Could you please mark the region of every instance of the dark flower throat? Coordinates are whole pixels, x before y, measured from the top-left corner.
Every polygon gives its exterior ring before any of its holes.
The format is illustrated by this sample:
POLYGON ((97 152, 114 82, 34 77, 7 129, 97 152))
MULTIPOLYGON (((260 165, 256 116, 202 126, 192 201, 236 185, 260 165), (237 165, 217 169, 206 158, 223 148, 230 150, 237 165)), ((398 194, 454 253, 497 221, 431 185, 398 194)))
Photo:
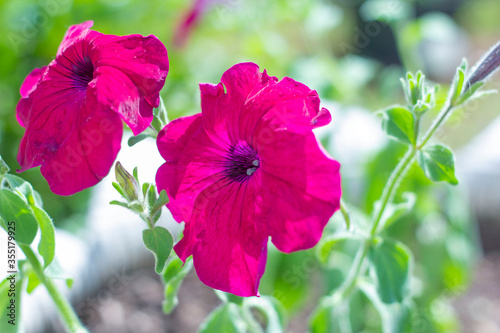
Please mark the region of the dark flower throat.
POLYGON ((250 147, 246 145, 238 145, 231 146, 225 158, 226 158, 224 163, 225 171, 225 175, 232 181, 243 182, 249 179, 255 171, 259 168, 260 164, 260 160, 257 152, 250 147))
POLYGON ((80 89, 85 90, 88 84, 93 78, 94 67, 89 57, 84 55, 83 59, 79 59, 73 66, 73 75, 72 75, 74 82, 75 86, 80 89))

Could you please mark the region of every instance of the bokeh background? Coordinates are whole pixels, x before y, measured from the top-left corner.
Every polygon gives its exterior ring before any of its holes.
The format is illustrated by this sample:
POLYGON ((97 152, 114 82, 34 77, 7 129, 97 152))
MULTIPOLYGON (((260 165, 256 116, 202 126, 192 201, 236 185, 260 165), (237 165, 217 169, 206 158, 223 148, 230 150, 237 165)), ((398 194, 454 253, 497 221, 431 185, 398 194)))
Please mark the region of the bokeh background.
MULTIPOLYGON (((44 66, 51 61, 68 26, 88 20, 94 20, 94 29, 107 34, 154 34, 167 46, 170 59, 170 70, 162 95, 171 119, 200 112, 198 82, 218 82, 222 73, 236 63, 250 60, 277 77, 289 76, 317 90, 323 102, 333 113, 333 125, 317 133, 324 145, 343 165, 344 193, 355 214, 369 214, 389 174, 405 147, 383 138, 374 112, 389 105, 404 102, 399 80, 407 71, 423 70, 429 81, 443 85, 436 95, 438 105, 444 101, 447 88, 463 56, 472 64, 500 38, 500 2, 493 0, 235 0, 206 1, 153 0, 0 0, 0 154, 12 169, 20 168, 15 158, 23 131, 14 117, 22 80, 33 68, 44 66), (183 40, 175 40, 176 31, 196 2, 203 5, 197 23, 183 40)), ((416 259, 415 311, 410 325, 415 332, 500 332, 500 286, 500 256, 496 253, 500 248, 500 218, 498 214, 500 167, 500 139, 491 135, 482 141, 477 137, 486 131, 495 132, 491 127, 499 115, 500 96, 493 95, 472 103, 454 113, 437 139, 459 152, 457 171, 463 184, 453 188, 443 184, 430 184, 419 170, 411 170, 399 193, 412 191, 418 194, 414 210, 393 222, 388 234, 410 245, 416 259), (481 160, 481 148, 490 151, 489 160, 481 160), (490 169, 481 169, 487 163, 490 169)), ((355 249, 347 245, 322 261, 313 250, 287 255, 271 250, 260 293, 273 295, 284 304, 290 316, 289 332, 303 332, 308 329, 307 320, 320 295, 338 286, 346 274, 355 249)), ((143 332, 191 332, 217 304, 217 299, 191 273, 181 291, 179 308, 168 318, 161 314, 161 283, 146 267, 128 267, 130 276, 141 276, 138 288, 150 288, 151 298, 129 290, 96 305, 97 316, 88 322, 93 332, 140 332, 141 327, 133 329, 125 321, 106 322, 117 310, 126 314, 140 312, 157 325, 143 332)), ((37 168, 19 175, 31 182, 44 199, 45 207, 58 227, 77 235, 86 226, 95 190, 89 189, 69 197, 54 196, 37 168)), ((380 318, 362 295, 357 295, 352 304, 351 318, 353 332, 380 332, 380 318)), ((334 232, 342 222, 334 217, 326 233, 334 232)), ((494 78, 488 84, 489 88, 499 87, 499 78, 494 78)), ((107 281, 95 281, 94 294, 107 281)), ((49 322, 47 332, 59 329, 49 322)))

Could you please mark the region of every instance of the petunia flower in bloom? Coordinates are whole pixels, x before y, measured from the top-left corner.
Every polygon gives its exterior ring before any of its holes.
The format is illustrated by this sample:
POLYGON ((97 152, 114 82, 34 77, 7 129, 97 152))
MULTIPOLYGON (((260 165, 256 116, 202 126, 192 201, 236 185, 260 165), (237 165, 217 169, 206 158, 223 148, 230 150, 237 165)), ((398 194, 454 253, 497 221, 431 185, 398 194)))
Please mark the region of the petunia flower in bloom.
POLYGON ((177 222, 185 221, 184 237, 175 245, 175 251, 183 261, 191 254, 199 278, 208 286, 242 296, 258 295, 258 285, 265 268, 269 235, 275 247, 286 253, 313 247, 319 240, 326 223, 338 208, 341 194, 339 164, 326 153, 314 136, 312 129, 329 123, 331 119, 329 111, 319 107, 320 101, 316 92, 290 78, 278 79, 260 71, 255 63, 241 63, 225 71, 219 84, 200 84, 202 113, 172 121, 160 133, 157 140, 159 151, 166 161, 157 172, 156 181, 159 189, 166 189, 171 201, 167 205, 177 222))
POLYGON ((56 57, 48 66, 33 70, 26 78, 20 89, 21 98, 17 106, 17 120, 26 130, 20 144, 18 159, 22 171, 41 165, 41 172, 48 182, 52 191, 60 195, 69 195, 94 185, 107 175, 119 150, 123 130, 121 120, 125 122, 136 136, 149 126, 153 117, 152 109, 159 105, 159 92, 163 87, 168 71, 168 59, 166 47, 154 36, 129 35, 123 36, 106 35, 90 29, 92 20, 69 27, 59 47, 56 57))

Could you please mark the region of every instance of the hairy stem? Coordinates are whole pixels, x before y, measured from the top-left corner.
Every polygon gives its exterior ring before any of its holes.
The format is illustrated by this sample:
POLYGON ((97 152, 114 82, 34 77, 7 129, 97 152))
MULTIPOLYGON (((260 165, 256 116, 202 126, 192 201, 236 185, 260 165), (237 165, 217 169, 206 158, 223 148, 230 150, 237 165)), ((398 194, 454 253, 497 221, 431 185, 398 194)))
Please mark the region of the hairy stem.
POLYGON ((347 230, 351 229, 350 228, 350 219, 348 211, 345 204, 344 200, 341 197, 340 202, 340 210, 345 221, 347 230))
POLYGON ((429 129, 425 135, 418 148, 419 149, 423 148, 436 131, 441 125, 450 113, 450 112, 454 107, 454 105, 450 102, 449 98, 441 110, 438 116, 429 129))
POLYGON ((45 275, 44 272, 43 267, 30 246, 18 244, 19 246, 25 254, 33 269, 36 275, 46 288, 49 294, 55 303, 69 332, 74 333, 89 333, 80 322, 78 317, 70 304, 59 290, 52 280, 45 275))
POLYGON ((415 157, 416 151, 414 148, 409 149, 391 174, 388 181, 385 186, 381 197, 380 204, 375 210, 374 217, 372 221, 372 226, 370 234, 373 237, 376 233, 384 212, 388 204, 392 199, 396 191, 399 186, 401 180, 407 171, 409 166, 415 157))
POLYGON ((348 277, 341 286, 332 296, 339 295, 342 297, 348 297, 354 289, 359 275, 364 274, 364 270, 361 269, 373 237, 376 236, 385 210, 387 206, 392 200, 401 181, 411 165, 418 150, 422 149, 436 131, 443 123, 454 107, 450 101, 448 100, 441 110, 438 116, 425 135, 420 145, 416 147, 410 147, 391 174, 383 190, 379 205, 375 209, 371 225, 370 238, 366 239, 359 251, 351 268, 348 277))

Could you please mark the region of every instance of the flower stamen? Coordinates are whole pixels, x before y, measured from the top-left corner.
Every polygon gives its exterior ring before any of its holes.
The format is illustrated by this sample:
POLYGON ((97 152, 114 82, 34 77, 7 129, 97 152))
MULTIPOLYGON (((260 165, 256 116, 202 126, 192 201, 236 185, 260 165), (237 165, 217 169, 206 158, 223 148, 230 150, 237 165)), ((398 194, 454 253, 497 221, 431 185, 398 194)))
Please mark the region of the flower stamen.
POLYGON ((254 174, 260 165, 260 160, 256 152, 252 148, 245 144, 244 145, 239 144, 232 146, 229 150, 224 163, 226 177, 227 177, 233 181, 242 182, 248 180, 250 176, 254 174))

